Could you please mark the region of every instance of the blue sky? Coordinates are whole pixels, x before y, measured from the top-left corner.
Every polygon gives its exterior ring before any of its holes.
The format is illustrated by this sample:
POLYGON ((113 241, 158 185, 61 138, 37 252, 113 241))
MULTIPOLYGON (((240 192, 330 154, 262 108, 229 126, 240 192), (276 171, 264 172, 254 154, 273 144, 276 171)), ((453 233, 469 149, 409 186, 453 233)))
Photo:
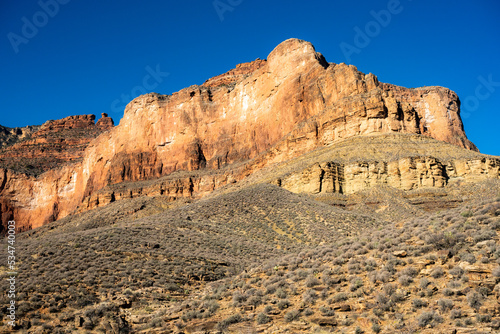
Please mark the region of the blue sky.
POLYGON ((500 111, 500 2, 493 0, 463 1, 392 0, 318 1, 273 0, 141 1, 52 0, 30 1, 1 0, 0 5, 0 93, 1 103, 0 124, 11 127, 37 124, 71 115, 107 112, 118 123, 127 101, 148 90, 168 95, 192 84, 201 84, 207 79, 231 69, 238 63, 266 57, 273 48, 284 40, 293 37, 311 41, 329 62, 354 64, 360 71, 377 74, 380 81, 411 87, 438 85, 447 87, 457 92, 462 102, 463 120, 468 137, 485 153, 500 155, 499 137, 500 111))

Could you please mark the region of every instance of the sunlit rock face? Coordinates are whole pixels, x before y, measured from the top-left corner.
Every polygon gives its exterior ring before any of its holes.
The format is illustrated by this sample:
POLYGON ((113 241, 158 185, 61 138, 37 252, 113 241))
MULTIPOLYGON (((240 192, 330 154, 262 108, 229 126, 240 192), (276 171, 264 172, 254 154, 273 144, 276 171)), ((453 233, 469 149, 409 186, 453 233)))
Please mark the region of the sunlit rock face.
MULTIPOLYGON (((99 136, 86 145, 80 160, 51 169, 36 177, 24 175, 3 169, 0 174, 1 181, 0 196, 2 223, 14 218, 21 229, 30 229, 66 216, 78 208, 92 208, 132 194, 110 194, 98 196, 98 191, 111 184, 157 178, 179 170, 193 171, 201 169, 216 170, 238 165, 238 169, 196 179, 187 178, 167 182, 163 189, 150 190, 156 194, 170 194, 174 197, 203 195, 224 184, 235 182, 267 165, 296 157, 313 149, 334 143, 345 138, 383 133, 409 133, 432 137, 471 150, 478 150, 466 137, 460 117, 460 101, 455 93, 446 88, 432 87, 409 89, 379 82, 375 75, 361 73, 354 66, 327 62, 311 43, 291 38, 277 46, 266 59, 238 65, 234 70, 208 80, 202 86, 193 85, 169 96, 152 93, 138 97, 127 105, 123 118, 117 127, 106 115, 94 126, 94 119, 74 119, 104 130, 99 136)), ((357 179, 363 169, 382 168, 393 184, 408 187, 413 181, 405 176, 406 164, 418 163, 400 161, 397 166, 345 166, 353 171, 352 177, 357 179)), ((433 181, 422 181, 440 185, 439 172, 431 172, 433 181)), ((351 182, 354 191, 363 187, 363 182, 351 182)), ((433 171, 435 163, 426 160, 421 162, 433 171)), ((66 124, 53 123, 52 128, 66 124)))

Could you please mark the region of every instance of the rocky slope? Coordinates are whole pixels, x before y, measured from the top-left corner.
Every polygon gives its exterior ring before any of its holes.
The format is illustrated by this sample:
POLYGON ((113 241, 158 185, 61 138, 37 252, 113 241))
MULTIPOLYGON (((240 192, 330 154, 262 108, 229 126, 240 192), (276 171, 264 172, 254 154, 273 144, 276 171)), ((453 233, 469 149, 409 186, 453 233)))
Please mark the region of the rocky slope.
POLYGON ((5 127, 0 125, 0 149, 14 144, 19 141, 29 137, 33 133, 38 130, 39 126, 30 126, 19 128, 20 127, 15 128, 11 128, 5 127))
MULTIPOLYGON (((200 179, 198 189, 190 177, 174 180, 157 191, 177 194, 171 197, 204 195, 223 185, 241 180, 266 166, 285 161, 315 149, 352 137, 386 133, 401 133, 416 134, 446 142, 465 149, 478 151, 466 137, 460 117, 460 101, 455 93, 443 87, 429 87, 409 89, 379 82, 374 74, 362 74, 354 66, 330 63, 308 42, 292 39, 279 44, 266 59, 244 64, 229 72, 208 81, 203 86, 191 86, 169 96, 152 94, 142 96, 129 103, 120 124, 96 137, 85 150, 81 162, 49 170, 35 178, 6 169, 1 170, 2 221, 15 218, 23 229, 34 228, 66 216, 78 208, 91 207, 116 200, 116 194, 103 201, 95 201, 98 192, 109 185, 155 179, 179 171, 195 171, 200 170, 219 171, 200 179)), ((389 166, 352 166, 354 178, 367 174, 363 170, 381 169, 375 174, 405 174, 406 170, 412 171, 416 165, 427 165, 432 175, 438 163, 424 160, 393 163, 389 166)), ((388 184, 412 188, 406 176, 390 179, 380 176, 388 184)), ((441 185, 445 182, 437 176, 421 182, 424 186, 441 185)), ((354 182, 349 191, 362 190, 365 181, 354 182)))
MULTIPOLYGON (((410 200, 404 198, 402 190, 383 191, 385 198, 376 192, 350 195, 357 206, 351 211, 316 201, 308 195, 296 194, 270 184, 259 184, 220 194, 216 191, 203 199, 168 202, 165 196, 145 196, 117 201, 91 211, 73 215, 17 236, 18 264, 16 311, 18 333, 236 333, 249 332, 272 333, 468 333, 497 333, 500 327, 500 243, 500 180, 488 179, 482 182, 452 185, 466 201, 454 209, 430 213, 411 211, 410 200), (370 211, 376 200, 387 208, 370 211), (393 221, 386 221, 387 212, 394 212, 393 221)), ((7 271, 7 251, 0 254, 0 281, 6 283, 7 271)), ((7 295, 1 295, 0 319, 9 313, 7 295)), ((0 331, 8 331, 6 322, 0 322, 0 331)), ((5 238, 0 241, 2 248, 7 245, 5 238)))
POLYGON ((168 311, 158 310, 145 327, 157 332, 166 331, 192 333, 216 333, 220 331, 227 333, 256 332, 269 333, 498 333, 500 326, 499 289, 500 276, 498 239, 500 198, 473 205, 470 210, 454 209, 395 224, 390 224, 352 238, 336 238, 329 244, 278 259, 274 259, 246 271, 237 276, 212 283, 185 302, 172 305, 168 311), (211 312, 214 303, 218 306, 216 311, 211 312))

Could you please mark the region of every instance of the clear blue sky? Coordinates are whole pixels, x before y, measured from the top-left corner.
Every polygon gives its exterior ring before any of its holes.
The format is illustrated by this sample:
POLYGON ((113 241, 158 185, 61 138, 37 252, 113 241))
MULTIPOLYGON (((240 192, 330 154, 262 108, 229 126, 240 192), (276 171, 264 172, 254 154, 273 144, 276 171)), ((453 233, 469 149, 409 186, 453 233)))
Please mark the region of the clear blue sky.
POLYGON ((239 63, 265 57, 283 40, 293 37, 311 41, 329 62, 354 64, 364 73, 373 72, 382 81, 409 87, 440 85, 454 90, 462 100, 463 119, 468 136, 483 153, 500 155, 499 139, 500 109, 500 4, 497 0, 455 1, 402 0, 376 1, 216 0, 203 0, 161 1, 32 0, 1 0, 0 5, 0 89, 1 105, 0 124, 11 127, 37 124, 71 115, 106 112, 118 122, 123 114, 124 100, 139 95, 144 89, 169 94, 229 70, 239 63), (382 15, 377 22, 373 14, 390 8, 390 17, 382 15), (369 34, 368 39, 356 38, 358 31, 369 34), (147 75, 157 70, 161 72, 154 78, 147 75), (341 47, 350 48, 350 52, 343 52, 341 47))

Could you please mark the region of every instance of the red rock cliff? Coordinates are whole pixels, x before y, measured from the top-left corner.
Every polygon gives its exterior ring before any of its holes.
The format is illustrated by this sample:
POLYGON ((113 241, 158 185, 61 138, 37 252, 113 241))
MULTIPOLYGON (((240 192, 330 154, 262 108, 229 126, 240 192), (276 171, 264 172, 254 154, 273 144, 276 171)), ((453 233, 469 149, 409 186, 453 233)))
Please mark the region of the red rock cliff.
POLYGON ((27 136, 21 140, 0 150, 0 168, 9 169, 31 175, 37 175, 62 165, 80 160, 83 156, 85 149, 91 141, 104 131, 113 128, 113 120, 103 113, 103 117, 95 125, 95 115, 88 115, 70 116, 60 120, 54 120, 48 121, 27 136))
MULTIPOLYGON (((441 87, 430 87, 411 89, 380 83, 374 75, 361 73, 352 65, 328 63, 308 42, 292 39, 282 43, 271 52, 267 59, 244 64, 229 72, 208 81, 202 86, 192 86, 169 96, 149 94, 137 98, 129 103, 119 125, 101 134, 86 148, 82 162, 49 171, 35 179, 3 170, 0 174, 0 192, 3 202, 11 203, 10 213, 1 217, 12 216, 25 228, 34 228, 69 214, 86 198, 107 185, 129 180, 141 180, 155 178, 178 170, 217 169, 229 164, 246 161, 259 156, 245 171, 248 173, 269 163, 284 160, 343 138, 378 133, 396 132, 422 134, 469 149, 478 150, 466 137, 460 117, 460 103, 456 93, 441 87)), ((243 173, 235 178, 241 178, 247 174, 243 173)))

